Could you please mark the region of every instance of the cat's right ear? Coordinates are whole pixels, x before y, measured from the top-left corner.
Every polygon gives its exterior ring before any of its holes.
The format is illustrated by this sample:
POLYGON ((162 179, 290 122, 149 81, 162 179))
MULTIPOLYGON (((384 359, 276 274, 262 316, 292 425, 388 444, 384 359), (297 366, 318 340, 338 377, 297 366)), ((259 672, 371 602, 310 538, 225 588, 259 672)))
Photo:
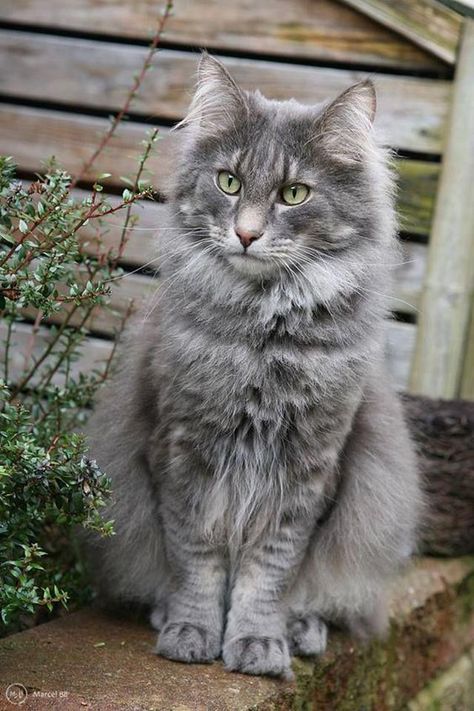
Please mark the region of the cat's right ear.
POLYGON ((195 127, 200 130, 216 134, 231 125, 237 118, 242 119, 248 112, 248 105, 245 95, 221 62, 204 51, 201 57, 198 67, 196 89, 187 115, 175 126, 174 130, 190 126, 195 127))

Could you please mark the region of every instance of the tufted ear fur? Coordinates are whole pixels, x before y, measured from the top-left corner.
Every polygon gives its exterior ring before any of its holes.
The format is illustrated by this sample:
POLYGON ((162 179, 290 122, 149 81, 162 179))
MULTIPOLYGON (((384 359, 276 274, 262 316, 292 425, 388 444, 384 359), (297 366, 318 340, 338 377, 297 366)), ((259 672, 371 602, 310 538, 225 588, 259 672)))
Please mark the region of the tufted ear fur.
POLYGON ((197 77, 197 86, 187 115, 177 124, 176 129, 190 126, 194 126, 207 132, 216 133, 234 123, 236 116, 241 118, 248 113, 248 104, 244 93, 239 87, 221 62, 207 53, 203 52, 198 66, 197 77))
POLYGON ((376 110, 376 97, 375 88, 371 80, 365 80, 350 87, 329 104, 317 118, 317 129, 315 137, 315 142, 326 150, 332 157, 341 162, 349 164, 359 162, 371 147, 372 127, 376 110))

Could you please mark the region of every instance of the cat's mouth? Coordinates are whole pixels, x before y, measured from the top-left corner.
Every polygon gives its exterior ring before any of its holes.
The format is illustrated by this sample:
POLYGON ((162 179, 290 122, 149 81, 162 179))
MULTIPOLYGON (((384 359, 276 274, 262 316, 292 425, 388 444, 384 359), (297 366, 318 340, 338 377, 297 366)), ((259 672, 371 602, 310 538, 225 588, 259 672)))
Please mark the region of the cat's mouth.
POLYGON ((261 255, 253 254, 247 251, 240 252, 234 252, 226 255, 230 264, 238 271, 243 274, 261 276, 275 271, 275 267, 271 260, 267 259, 261 255))

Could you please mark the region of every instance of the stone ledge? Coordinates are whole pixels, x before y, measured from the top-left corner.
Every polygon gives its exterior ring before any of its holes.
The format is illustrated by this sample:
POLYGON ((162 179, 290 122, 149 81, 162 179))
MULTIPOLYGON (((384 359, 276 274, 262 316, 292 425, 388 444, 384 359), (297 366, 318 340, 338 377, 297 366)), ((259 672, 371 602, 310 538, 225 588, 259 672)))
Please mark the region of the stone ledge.
POLYGON ((474 643, 474 558, 445 560, 421 559, 396 582, 392 599, 392 623, 389 637, 383 642, 374 642, 367 646, 358 645, 342 634, 333 634, 327 653, 316 661, 295 659, 296 681, 292 683, 228 673, 219 662, 208 666, 176 664, 153 655, 154 633, 147 626, 120 619, 113 619, 93 610, 84 610, 0 641, 0 709, 14 709, 3 694, 10 684, 21 684, 28 690, 28 697, 21 709, 92 709, 96 711, 261 711, 336 711, 382 711, 406 709, 408 702, 442 671, 447 669, 474 643))
POLYGON ((463 655, 448 669, 431 682, 408 705, 407 711, 471 711, 474 707, 474 646, 470 651, 463 655))

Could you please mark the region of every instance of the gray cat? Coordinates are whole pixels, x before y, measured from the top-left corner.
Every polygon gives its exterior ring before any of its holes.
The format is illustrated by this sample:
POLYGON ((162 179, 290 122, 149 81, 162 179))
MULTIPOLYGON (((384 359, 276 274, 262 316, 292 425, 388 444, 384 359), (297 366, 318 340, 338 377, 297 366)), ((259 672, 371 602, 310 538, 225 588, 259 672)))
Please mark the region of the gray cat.
POLYGON ((397 397, 393 394, 383 368, 383 348, 390 266, 397 260, 392 180, 385 151, 376 145, 372 131, 376 95, 370 81, 354 85, 326 106, 303 106, 293 100, 278 102, 241 90, 219 62, 204 53, 199 66, 197 89, 188 116, 180 123, 180 149, 169 204, 169 223, 161 229, 161 285, 154 303, 125 339, 120 368, 90 425, 92 454, 113 480, 113 497, 106 514, 115 520, 115 537, 91 543, 98 590, 107 599, 148 603, 152 608, 152 623, 160 631, 157 653, 184 662, 208 662, 221 655, 228 670, 290 677, 290 654, 313 655, 325 650, 328 621, 344 625, 363 636, 382 632, 387 621, 384 600, 387 582, 412 552, 420 498, 414 456, 397 397))

